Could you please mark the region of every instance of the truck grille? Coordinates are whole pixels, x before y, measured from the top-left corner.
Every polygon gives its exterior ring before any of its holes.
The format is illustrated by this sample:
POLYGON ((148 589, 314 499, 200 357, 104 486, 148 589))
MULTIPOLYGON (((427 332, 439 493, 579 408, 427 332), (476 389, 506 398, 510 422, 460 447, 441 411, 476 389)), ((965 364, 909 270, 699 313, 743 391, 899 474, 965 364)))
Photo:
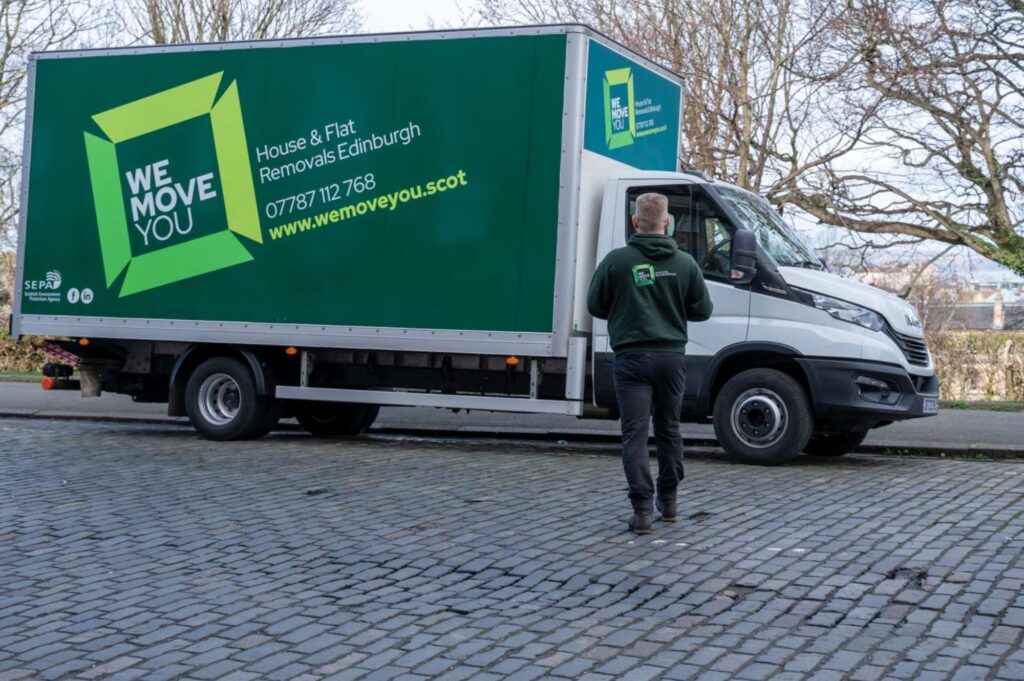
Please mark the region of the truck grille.
POLYGON ((899 333, 886 323, 885 332, 897 345, 901 350, 910 364, 921 366, 927 366, 930 358, 929 351, 924 340, 919 338, 899 333))

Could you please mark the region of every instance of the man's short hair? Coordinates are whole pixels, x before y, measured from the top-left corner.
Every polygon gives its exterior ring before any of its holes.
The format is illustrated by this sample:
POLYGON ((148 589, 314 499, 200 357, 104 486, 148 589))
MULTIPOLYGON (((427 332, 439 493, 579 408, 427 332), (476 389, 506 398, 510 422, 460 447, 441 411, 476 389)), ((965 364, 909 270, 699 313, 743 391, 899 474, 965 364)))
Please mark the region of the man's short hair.
POLYGON ((637 230, 646 233, 661 231, 665 226, 668 215, 668 198, 660 193, 643 193, 636 198, 636 206, 637 230))

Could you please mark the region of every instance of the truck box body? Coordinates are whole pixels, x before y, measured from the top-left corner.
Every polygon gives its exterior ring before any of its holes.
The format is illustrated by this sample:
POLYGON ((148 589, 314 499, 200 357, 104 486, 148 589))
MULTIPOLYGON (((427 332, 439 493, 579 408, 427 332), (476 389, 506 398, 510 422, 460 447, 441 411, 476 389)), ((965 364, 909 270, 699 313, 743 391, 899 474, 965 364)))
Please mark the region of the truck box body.
POLYGON ((673 171, 677 165, 681 87, 679 79, 581 26, 44 53, 32 58, 16 302, 13 333, 100 338, 413 351, 437 351, 567 357, 573 331, 590 331, 583 301, 591 272, 603 186, 609 171, 624 168, 673 171))

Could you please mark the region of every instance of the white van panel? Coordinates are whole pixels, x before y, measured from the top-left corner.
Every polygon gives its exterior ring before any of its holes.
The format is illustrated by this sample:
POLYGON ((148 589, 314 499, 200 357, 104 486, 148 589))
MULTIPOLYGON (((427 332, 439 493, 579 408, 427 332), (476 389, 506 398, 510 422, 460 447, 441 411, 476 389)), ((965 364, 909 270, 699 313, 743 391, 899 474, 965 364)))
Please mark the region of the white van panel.
POLYGON ((584 149, 582 156, 580 187, 580 197, 578 211, 579 226, 577 232, 577 255, 575 271, 575 297, 573 309, 573 331, 587 332, 592 330, 591 324, 593 320, 586 308, 586 297, 591 279, 598 263, 598 254, 602 257, 610 249, 598 247, 602 209, 606 185, 614 189, 614 184, 607 181, 612 174, 634 170, 630 166, 584 149))
POLYGON ((831 357, 857 360, 862 358, 862 348, 866 330, 853 324, 833 319, 826 313, 806 305, 767 295, 756 295, 752 301, 748 337, 750 342, 771 342, 791 347, 800 354, 813 357, 831 357))

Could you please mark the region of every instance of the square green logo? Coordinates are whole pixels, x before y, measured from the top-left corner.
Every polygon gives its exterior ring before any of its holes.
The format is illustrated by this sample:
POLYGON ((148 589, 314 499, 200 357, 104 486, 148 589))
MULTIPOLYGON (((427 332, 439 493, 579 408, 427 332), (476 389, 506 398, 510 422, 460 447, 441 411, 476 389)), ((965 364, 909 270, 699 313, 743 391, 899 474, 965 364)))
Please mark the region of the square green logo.
POLYGON ((262 236, 236 81, 232 82, 217 99, 222 71, 123 105, 92 116, 106 138, 85 132, 84 137, 106 282, 109 288, 125 272, 119 295, 123 297, 253 260, 238 235, 262 244, 262 236))
POLYGON ((126 209, 131 253, 134 257, 227 230, 226 213, 217 165, 209 116, 201 116, 119 144, 116 149, 122 193, 126 198, 126 209), (154 158, 154 150, 159 152, 159 158, 154 158))
POLYGON ((632 267, 632 272, 634 283, 639 287, 651 285, 655 283, 655 271, 653 265, 649 264, 640 264, 632 267))
POLYGON ((628 67, 606 71, 603 80, 605 127, 605 136, 608 149, 612 150, 633 144, 636 133, 635 101, 632 71, 628 67))

